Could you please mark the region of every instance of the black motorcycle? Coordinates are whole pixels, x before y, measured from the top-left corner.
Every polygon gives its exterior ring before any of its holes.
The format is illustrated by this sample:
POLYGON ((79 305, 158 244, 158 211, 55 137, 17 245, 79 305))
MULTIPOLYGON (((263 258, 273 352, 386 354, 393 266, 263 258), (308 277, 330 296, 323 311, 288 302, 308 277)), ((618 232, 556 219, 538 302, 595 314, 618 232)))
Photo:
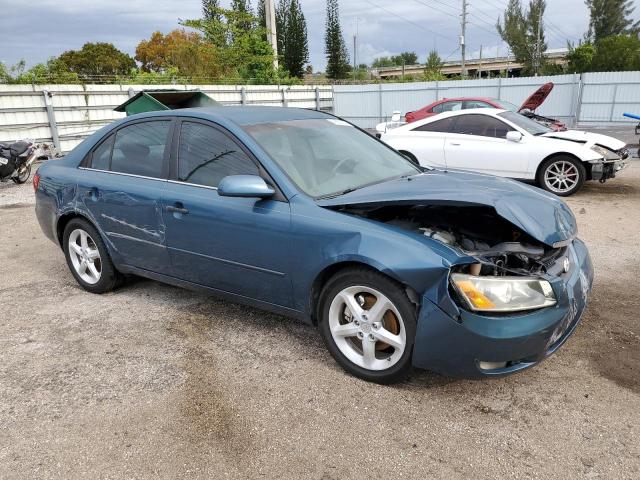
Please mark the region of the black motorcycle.
POLYGON ((17 184, 23 184, 29 179, 33 162, 38 158, 40 147, 32 142, 26 141, 20 141, 10 144, 6 144, 0 143, 0 181, 5 182, 10 179, 17 184))

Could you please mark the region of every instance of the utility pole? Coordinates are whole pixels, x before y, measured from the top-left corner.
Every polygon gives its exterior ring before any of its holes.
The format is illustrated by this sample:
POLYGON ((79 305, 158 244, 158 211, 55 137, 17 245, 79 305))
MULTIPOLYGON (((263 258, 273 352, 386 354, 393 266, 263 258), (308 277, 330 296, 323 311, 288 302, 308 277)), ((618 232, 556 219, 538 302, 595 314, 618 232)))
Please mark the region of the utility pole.
POLYGON ((536 42, 535 60, 534 64, 535 72, 535 76, 538 76, 539 72, 539 68, 541 63, 541 33, 542 13, 542 9, 539 3, 539 14, 537 27, 536 42))
POLYGON ((354 81, 356 80, 357 76, 357 46, 358 26, 359 18, 357 17, 356 16, 355 34, 354 32, 353 43, 353 77, 354 81))
POLYGON ((278 57, 277 32, 276 26, 275 7, 275 0, 265 0, 265 7, 266 25, 268 40, 269 43, 272 47, 274 54, 273 67, 277 70, 279 66, 278 57))
POLYGON ((478 70, 478 78, 482 78, 482 69, 483 51, 483 45, 481 45, 480 48, 480 54, 478 70))
POLYGON ((467 12, 468 0, 462 0, 461 28, 460 42, 461 52, 461 75, 463 78, 467 75, 465 63, 466 43, 465 35, 466 37, 467 12))

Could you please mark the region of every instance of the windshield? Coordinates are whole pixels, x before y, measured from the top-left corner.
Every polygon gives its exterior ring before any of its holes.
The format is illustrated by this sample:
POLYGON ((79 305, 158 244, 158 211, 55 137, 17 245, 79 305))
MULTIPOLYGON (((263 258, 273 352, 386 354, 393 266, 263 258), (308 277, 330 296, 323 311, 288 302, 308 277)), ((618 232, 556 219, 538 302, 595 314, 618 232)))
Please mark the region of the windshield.
POLYGON ((335 195, 365 186, 408 175, 414 175, 421 172, 420 168, 390 148, 344 121, 332 118, 328 119, 298 120, 244 126, 245 129, 303 192, 315 198, 335 195))
POLYGON ((518 112, 521 108, 512 103, 504 100, 499 99, 495 99, 494 102, 502 107, 503 109, 508 110, 515 112, 518 112))
POLYGON ((515 112, 508 111, 497 114, 500 116, 508 120, 529 133, 536 136, 541 135, 545 133, 552 132, 552 130, 533 120, 525 116, 515 112))

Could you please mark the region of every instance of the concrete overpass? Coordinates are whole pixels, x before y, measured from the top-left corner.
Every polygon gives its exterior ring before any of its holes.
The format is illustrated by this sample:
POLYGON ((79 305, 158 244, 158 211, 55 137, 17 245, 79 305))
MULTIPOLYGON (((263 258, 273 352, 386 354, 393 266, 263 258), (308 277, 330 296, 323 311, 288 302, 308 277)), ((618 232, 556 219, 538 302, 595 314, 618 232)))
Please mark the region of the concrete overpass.
MULTIPOLYGON (((511 76, 519 76, 522 66, 521 64, 516 62, 514 56, 507 56, 505 57, 495 57, 479 59, 466 59, 466 67, 468 76, 473 77, 479 77, 496 76, 504 71, 508 71, 511 76)), ((371 70, 372 76, 383 79, 400 78, 404 76, 419 76, 424 73, 425 65, 412 65, 408 66, 384 67, 371 70)), ((555 49, 547 51, 544 55, 550 63, 563 66, 567 64, 566 57, 568 53, 568 49, 555 49)), ((461 60, 444 62, 441 71, 444 75, 449 76, 459 75, 462 73, 461 60)))

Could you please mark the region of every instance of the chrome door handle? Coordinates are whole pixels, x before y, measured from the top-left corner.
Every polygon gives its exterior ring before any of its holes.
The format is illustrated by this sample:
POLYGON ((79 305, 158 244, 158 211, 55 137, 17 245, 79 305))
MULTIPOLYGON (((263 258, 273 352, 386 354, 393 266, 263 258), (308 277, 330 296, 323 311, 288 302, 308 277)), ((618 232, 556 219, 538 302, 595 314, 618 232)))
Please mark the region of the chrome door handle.
POLYGON ((189 213, 189 210, 185 208, 177 206, 167 206, 166 210, 171 213, 176 213, 180 214, 185 215, 189 213))
POLYGON ((462 144, 458 143, 450 142, 450 145, 455 146, 459 146, 462 144))

